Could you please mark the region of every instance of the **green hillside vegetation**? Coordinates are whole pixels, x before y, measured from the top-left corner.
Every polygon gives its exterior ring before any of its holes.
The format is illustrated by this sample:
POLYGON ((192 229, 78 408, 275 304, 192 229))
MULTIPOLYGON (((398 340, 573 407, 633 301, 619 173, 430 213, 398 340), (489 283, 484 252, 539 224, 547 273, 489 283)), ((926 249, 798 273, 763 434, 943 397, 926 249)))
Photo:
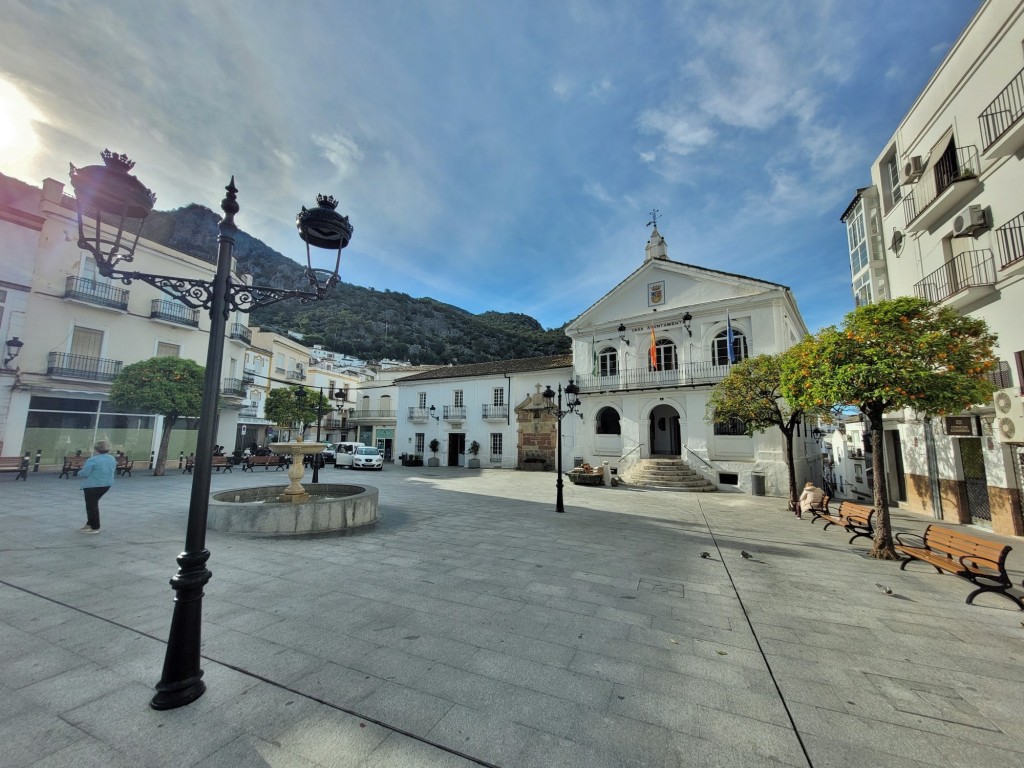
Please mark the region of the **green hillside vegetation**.
MULTIPOLYGON (((329 300, 304 305, 296 301, 284 301, 252 313, 251 324, 302 333, 304 345, 322 344, 327 349, 369 360, 390 359, 408 360, 414 364, 459 364, 561 354, 571 349, 563 328, 546 330, 532 317, 519 313, 485 312, 477 315, 427 297, 415 299, 407 294, 386 290, 380 291, 342 282, 335 288, 329 300)), ((194 204, 171 211, 154 211, 146 221, 144 235, 154 241, 208 262, 215 261, 218 215, 207 208, 194 204)), ((235 254, 240 270, 251 273, 257 285, 303 288, 302 267, 241 230, 236 238, 235 254)))

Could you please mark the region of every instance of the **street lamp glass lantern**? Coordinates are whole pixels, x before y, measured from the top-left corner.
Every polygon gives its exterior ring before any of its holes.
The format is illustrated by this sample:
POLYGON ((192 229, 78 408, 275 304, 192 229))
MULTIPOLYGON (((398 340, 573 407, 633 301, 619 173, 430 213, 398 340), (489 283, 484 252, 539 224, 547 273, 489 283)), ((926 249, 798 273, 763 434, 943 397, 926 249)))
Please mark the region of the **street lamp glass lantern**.
POLYGON ((101 154, 104 164, 77 168, 72 164, 70 168, 70 184, 75 191, 79 239, 77 244, 92 255, 101 274, 108 277, 120 261, 132 262, 144 221, 155 205, 156 195, 129 172, 135 165, 126 155, 114 153, 106 149, 101 154))
POLYGON ((546 405, 550 407, 554 406, 555 393, 548 384, 542 394, 543 399, 545 400, 546 405))
POLYGON ((296 224, 300 237, 306 244, 307 260, 306 277, 319 295, 339 282, 340 261, 342 249, 348 245, 353 233, 353 228, 347 216, 343 216, 336 211, 338 202, 333 196, 318 194, 316 207, 307 209, 304 205, 296 217, 296 224), (313 267, 311 247, 336 251, 335 263, 333 271, 313 267))
POLYGON ((572 409, 579 404, 579 393, 580 391, 578 386, 571 378, 564 390, 567 397, 567 406, 572 409))

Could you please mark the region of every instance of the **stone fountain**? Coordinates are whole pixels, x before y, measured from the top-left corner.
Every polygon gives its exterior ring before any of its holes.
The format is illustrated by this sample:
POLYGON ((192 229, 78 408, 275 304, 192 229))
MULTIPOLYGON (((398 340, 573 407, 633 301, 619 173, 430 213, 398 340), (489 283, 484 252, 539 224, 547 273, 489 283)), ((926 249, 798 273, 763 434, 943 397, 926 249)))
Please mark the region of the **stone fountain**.
POLYGON ((295 442, 281 443, 271 443, 270 447, 275 453, 291 455, 291 461, 287 473, 290 481, 289 485, 279 497, 280 502, 296 503, 309 501, 310 496, 300 483, 304 475, 305 468, 302 457, 323 451, 323 445, 319 443, 305 443, 302 435, 298 435, 295 442))
POLYGON ((262 535, 290 535, 341 531, 374 523, 378 518, 378 488, 345 484, 315 484, 306 489, 299 483, 304 476, 303 456, 319 452, 323 447, 317 443, 304 443, 300 436, 294 443, 272 443, 271 448, 277 453, 291 455, 292 461, 288 469, 289 485, 231 489, 213 494, 208 513, 209 530, 262 535))

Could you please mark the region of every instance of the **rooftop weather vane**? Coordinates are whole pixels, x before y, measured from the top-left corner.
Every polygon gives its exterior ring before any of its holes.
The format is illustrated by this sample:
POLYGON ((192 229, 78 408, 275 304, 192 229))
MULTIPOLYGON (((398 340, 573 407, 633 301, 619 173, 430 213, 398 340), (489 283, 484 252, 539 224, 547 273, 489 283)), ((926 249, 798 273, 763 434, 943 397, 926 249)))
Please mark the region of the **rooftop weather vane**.
POLYGON ((651 214, 651 220, 647 224, 648 227, 653 226, 656 231, 657 227, 657 217, 659 213, 659 209, 652 209, 651 214))

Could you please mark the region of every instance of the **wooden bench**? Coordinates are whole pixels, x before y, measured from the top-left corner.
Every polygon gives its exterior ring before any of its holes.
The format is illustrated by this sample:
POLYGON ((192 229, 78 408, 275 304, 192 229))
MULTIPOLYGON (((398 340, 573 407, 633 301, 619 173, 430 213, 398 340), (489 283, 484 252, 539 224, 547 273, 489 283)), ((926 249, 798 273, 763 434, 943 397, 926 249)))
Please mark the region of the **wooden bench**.
POLYGON ((122 476, 126 475, 130 477, 134 462, 135 461, 129 459, 127 455, 116 455, 117 463, 115 471, 117 476, 122 476))
POLYGON ((824 531, 832 525, 844 528, 848 532, 852 533, 849 544, 859 537, 872 538, 874 534, 873 519, 875 515, 875 509, 847 501, 842 501, 838 509, 834 512, 829 511, 827 502, 824 498, 822 507, 809 509, 813 515, 812 524, 819 519, 825 521, 824 531))
POLYGON ((15 480, 20 479, 27 481, 27 472, 29 465, 29 459, 26 455, 25 457, 0 457, 0 472, 17 472, 15 480))
MULTIPOLYGON (((213 456, 211 459, 211 466, 214 470, 228 472, 233 470, 233 464, 232 457, 226 456, 213 456)), ((183 473, 188 473, 192 474, 195 466, 195 458, 194 454, 190 454, 185 460, 185 465, 183 469, 183 473)))
POLYGON ((1024 611, 1024 601, 1008 592, 1012 585, 1005 567, 1006 558, 1012 547, 957 530, 929 524, 922 536, 897 532, 895 548, 908 557, 901 563, 901 571, 913 560, 918 560, 932 565, 938 572, 947 571, 971 582, 977 588, 966 597, 966 604, 973 604, 974 597, 983 592, 995 592, 1006 597, 1015 603, 1020 610, 1024 611))
POLYGON ((69 477, 76 476, 84 464, 88 457, 87 456, 65 456, 63 465, 60 473, 58 477, 69 477))
POLYGON ((286 469, 288 464, 287 456, 283 455, 272 455, 247 457, 242 471, 251 471, 257 466, 263 466, 266 471, 272 466, 278 469, 286 469))

